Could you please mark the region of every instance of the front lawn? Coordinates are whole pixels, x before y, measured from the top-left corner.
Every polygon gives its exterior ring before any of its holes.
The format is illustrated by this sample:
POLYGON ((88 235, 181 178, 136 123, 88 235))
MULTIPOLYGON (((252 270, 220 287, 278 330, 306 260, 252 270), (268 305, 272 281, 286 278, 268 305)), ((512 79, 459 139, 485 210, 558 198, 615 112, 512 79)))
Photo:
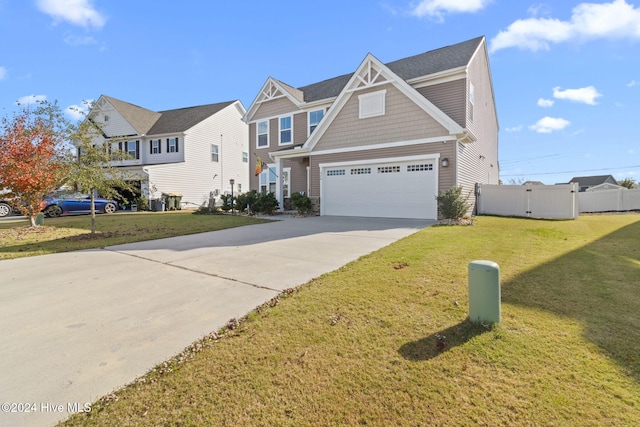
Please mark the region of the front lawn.
POLYGON ((157 367, 146 376, 94 404, 90 413, 73 416, 65 426, 87 425, 332 426, 358 425, 381 426, 570 426, 585 425, 630 426, 640 423, 640 214, 584 216, 574 222, 480 217, 474 227, 430 227, 281 296, 228 327, 202 340, 176 358, 157 367), (502 324, 492 326, 467 323, 467 263, 482 258, 500 264, 502 284, 502 324))
POLYGON ((29 256, 93 248, 218 230, 263 222, 268 220, 244 216, 222 215, 197 215, 190 211, 172 211, 168 212, 151 212, 119 213, 110 215, 102 214, 96 216, 96 235, 91 235, 90 216, 86 215, 46 218, 44 226, 31 228, 27 219, 4 220, 0 222, 0 260, 29 256))

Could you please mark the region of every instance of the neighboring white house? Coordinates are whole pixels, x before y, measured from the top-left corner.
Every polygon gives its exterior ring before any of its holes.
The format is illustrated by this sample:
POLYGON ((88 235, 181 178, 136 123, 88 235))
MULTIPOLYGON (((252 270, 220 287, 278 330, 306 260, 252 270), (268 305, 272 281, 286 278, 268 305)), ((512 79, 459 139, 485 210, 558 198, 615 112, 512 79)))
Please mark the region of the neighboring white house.
MULTIPOLYGON (((102 95, 93 105, 88 117, 100 126, 103 134, 93 139, 96 144, 112 143, 112 149, 128 152, 132 159, 118 162, 117 166, 127 170, 131 175, 141 177, 133 183, 140 190, 140 194, 150 200, 159 199, 170 193, 181 195, 181 207, 196 207, 207 203, 211 193, 216 195, 231 192, 230 179, 234 180, 234 192, 238 193, 249 190, 249 172, 248 129, 242 118, 246 112, 240 100, 156 112, 110 97, 102 95)), ((129 200, 137 195, 125 195, 129 200)))

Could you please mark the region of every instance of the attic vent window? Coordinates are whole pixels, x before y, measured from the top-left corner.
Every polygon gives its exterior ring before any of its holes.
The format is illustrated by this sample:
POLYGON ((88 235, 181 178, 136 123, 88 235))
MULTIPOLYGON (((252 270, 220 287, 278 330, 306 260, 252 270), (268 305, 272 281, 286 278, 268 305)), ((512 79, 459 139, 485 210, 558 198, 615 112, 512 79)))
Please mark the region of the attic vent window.
POLYGON ((358 96, 359 102, 359 119, 380 116, 385 114, 385 104, 386 90, 381 90, 383 91, 379 91, 363 94, 358 96))
POLYGON ((108 115, 104 115, 104 122, 108 122, 110 118, 108 115))

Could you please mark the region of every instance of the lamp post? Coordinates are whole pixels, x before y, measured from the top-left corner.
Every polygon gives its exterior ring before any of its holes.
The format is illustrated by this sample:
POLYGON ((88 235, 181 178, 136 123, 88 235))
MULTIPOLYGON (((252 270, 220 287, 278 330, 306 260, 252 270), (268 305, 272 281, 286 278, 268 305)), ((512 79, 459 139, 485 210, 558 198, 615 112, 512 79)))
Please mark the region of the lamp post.
POLYGON ((229 180, 231 187, 231 199, 232 211, 232 215, 236 214, 235 213, 234 208, 234 187, 235 181, 233 178, 229 180))

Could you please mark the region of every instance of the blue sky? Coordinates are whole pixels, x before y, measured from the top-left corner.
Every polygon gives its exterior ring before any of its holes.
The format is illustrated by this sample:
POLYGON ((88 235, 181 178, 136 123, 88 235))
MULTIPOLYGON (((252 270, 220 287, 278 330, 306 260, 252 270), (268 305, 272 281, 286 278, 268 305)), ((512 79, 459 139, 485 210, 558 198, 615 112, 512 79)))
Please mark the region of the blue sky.
POLYGON ((319 2, 272 0, 223 1, 203 0, 141 2, 128 0, 0 0, 0 117, 13 113, 17 102, 38 99, 57 100, 62 108, 79 106, 104 94, 157 111, 238 99, 248 108, 269 75, 297 87, 353 72, 368 53, 388 62, 480 36, 487 37, 500 130, 499 151, 502 181, 538 180, 548 184, 566 182, 573 176, 612 174, 617 180, 629 177, 640 181, 640 132, 634 128, 640 120, 640 2, 631 0, 590 1, 558 0, 544 2, 503 0, 327 0, 319 2))

